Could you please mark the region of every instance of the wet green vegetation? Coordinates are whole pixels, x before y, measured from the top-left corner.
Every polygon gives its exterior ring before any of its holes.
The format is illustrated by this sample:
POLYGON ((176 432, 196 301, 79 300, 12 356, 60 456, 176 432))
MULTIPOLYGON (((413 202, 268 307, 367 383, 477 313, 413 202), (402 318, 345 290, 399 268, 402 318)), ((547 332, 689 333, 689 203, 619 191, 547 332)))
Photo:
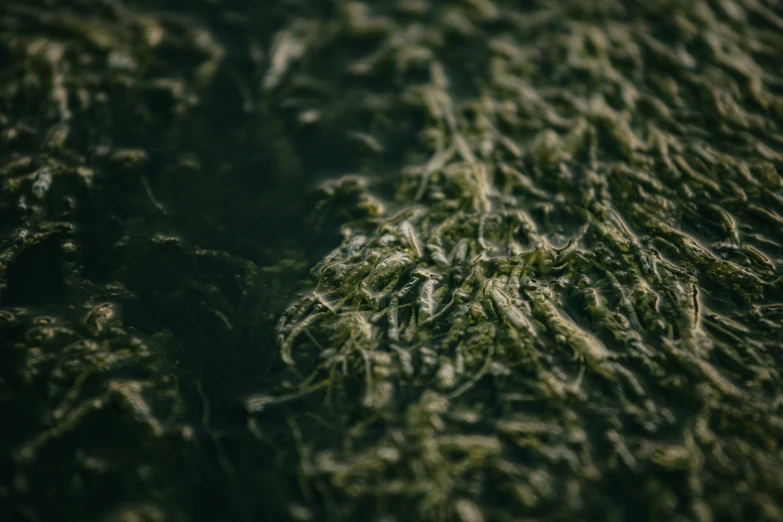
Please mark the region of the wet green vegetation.
POLYGON ((683 521, 779 520, 783 513, 783 206, 783 10, 773 1, 616 2, 610 1, 515 2, 499 0, 282 1, 248 6, 226 2, 65 1, 4 3, 0 15, 0 82, 0 415, 6 420, 0 439, 0 516, 10 520, 222 520, 525 521, 618 520, 683 521))

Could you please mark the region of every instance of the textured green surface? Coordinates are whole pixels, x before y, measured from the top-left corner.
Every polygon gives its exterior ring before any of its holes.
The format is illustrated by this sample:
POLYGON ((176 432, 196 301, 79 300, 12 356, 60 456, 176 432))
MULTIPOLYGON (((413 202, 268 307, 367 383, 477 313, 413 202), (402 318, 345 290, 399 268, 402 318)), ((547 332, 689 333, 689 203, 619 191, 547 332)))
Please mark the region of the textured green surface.
POLYGON ((462 522, 529 520, 780 520, 783 515, 783 157, 783 11, 775 1, 623 2, 400 1, 358 2, 280 2, 239 9, 219 2, 171 3, 169 12, 147 2, 71 2, 55 9, 11 3, 2 13, 0 109, 2 129, 2 351, 0 355, 0 414, 19 420, 2 434, 0 498, 10 517, 34 520, 71 519, 90 505, 88 518, 119 520, 454 520, 462 522), (310 265, 313 282, 287 306, 310 265))

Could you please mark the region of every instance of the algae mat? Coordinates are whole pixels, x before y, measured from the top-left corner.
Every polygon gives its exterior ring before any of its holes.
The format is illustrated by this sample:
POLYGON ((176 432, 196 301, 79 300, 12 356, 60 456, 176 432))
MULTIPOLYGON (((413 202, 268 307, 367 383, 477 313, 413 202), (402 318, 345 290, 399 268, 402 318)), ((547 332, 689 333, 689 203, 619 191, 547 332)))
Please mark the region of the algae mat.
POLYGON ((373 520, 377 521, 780 520, 783 516, 783 173, 783 9, 777 1, 379 1, 179 2, 44 0, 0 6, 0 224, 0 415, 0 516, 10 520, 373 520))

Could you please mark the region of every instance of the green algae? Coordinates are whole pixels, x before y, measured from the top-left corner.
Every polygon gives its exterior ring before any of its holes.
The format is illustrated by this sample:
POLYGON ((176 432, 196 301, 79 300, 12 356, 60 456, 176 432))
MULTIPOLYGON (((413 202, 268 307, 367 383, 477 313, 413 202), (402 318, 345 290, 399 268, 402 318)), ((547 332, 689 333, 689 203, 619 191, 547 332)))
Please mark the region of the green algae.
MULTIPOLYGON (((420 21, 404 22, 390 16, 372 20, 370 12, 352 4, 368 25, 389 27, 365 76, 384 75, 384 59, 399 75, 418 74, 400 89, 399 99, 423 121, 419 145, 412 146, 390 210, 371 223, 344 227, 344 244, 313 269, 315 288, 285 313, 279 326, 282 360, 290 366, 285 387, 288 398, 301 391, 302 403, 284 408, 301 433, 300 474, 326 509, 313 517, 352 518, 368 511, 405 520, 457 520, 690 519, 777 518, 781 493, 779 365, 782 332, 770 313, 781 300, 779 203, 780 175, 778 89, 760 64, 772 49, 760 41, 776 37, 755 23, 761 5, 693 3, 671 13, 638 3, 563 4, 526 12, 503 2, 466 2, 434 8, 416 4, 434 20, 417 34, 420 21), (720 20, 714 9, 734 9, 744 14, 740 27, 720 20), (662 37, 663 26, 675 31, 674 44, 662 37), (336 437, 325 437, 321 424, 331 427, 336 437), (400 41, 396 33, 421 35, 400 41)), ((251 398, 248 409, 258 412, 258 397, 251 398)))
POLYGON ((44 2, 3 6, 0 80, 2 250, 0 260, 0 412, 18 421, 0 437, 0 513, 10 519, 181 520, 456 520, 464 522, 527 520, 779 520, 783 495, 781 368, 783 341, 783 141, 783 92, 778 61, 783 14, 775 2, 531 2, 489 1, 284 2, 246 7, 211 2, 159 5, 73 0, 53 9, 44 2))

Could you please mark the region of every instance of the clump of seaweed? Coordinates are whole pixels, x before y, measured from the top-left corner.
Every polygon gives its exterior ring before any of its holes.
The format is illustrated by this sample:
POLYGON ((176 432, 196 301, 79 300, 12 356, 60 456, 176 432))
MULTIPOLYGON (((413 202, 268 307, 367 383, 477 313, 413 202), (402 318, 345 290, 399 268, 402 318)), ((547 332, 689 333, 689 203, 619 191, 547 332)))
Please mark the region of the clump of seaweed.
POLYGON ((301 481, 314 519, 445 520, 519 520, 626 519, 638 515, 647 520, 774 520, 781 516, 783 465, 780 454, 783 276, 780 218, 783 156, 778 153, 781 98, 767 43, 779 40, 756 17, 769 9, 730 2, 717 7, 704 2, 669 13, 641 3, 564 3, 524 12, 501 1, 402 6, 414 21, 406 25, 354 2, 346 15, 346 33, 378 34, 378 51, 349 68, 361 76, 418 74, 398 93, 399 99, 425 123, 384 217, 344 228, 344 243, 313 268, 314 289, 294 302, 279 321, 280 357, 289 367, 279 393, 255 395, 246 400, 252 427, 262 440, 268 412, 282 409, 296 442, 301 481), (671 49, 650 20, 673 27, 681 43, 671 49), (736 13, 730 21, 718 21, 720 8, 736 13), (438 20, 419 31, 426 15, 438 20))
POLYGON ((774 1, 699 0, 694 2, 449 0, 191 2, 7 0, 0 8, 0 72, 0 415, 17 421, 0 432, 0 516, 13 520, 412 520, 502 521, 511 520, 778 520, 782 517, 781 396, 783 224, 783 86, 779 64, 783 13, 774 1), (314 265, 311 286, 292 301, 301 277, 339 230, 342 243, 314 265))

